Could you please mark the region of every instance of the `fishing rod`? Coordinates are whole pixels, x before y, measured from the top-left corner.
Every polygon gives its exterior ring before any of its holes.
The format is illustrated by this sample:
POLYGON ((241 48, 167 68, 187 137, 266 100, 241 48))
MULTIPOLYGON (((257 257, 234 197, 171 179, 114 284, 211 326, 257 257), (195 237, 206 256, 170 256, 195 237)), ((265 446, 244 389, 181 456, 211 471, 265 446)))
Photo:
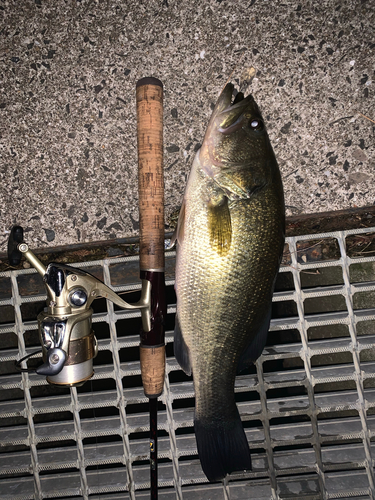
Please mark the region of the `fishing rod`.
POLYGON ((163 158, 163 85, 157 78, 143 78, 136 84, 137 116, 140 240, 140 277, 143 283, 140 300, 133 304, 127 303, 105 284, 82 269, 55 262, 44 265, 31 250, 25 240, 22 226, 13 226, 8 239, 8 257, 10 265, 15 267, 19 265, 23 256, 43 278, 47 296, 46 308, 38 316, 38 326, 41 349, 28 354, 21 352, 21 358, 15 361, 16 368, 24 372, 34 372, 45 377, 51 385, 75 387, 80 386, 94 375, 93 359, 98 353, 98 344, 92 326, 92 301, 99 297, 103 297, 124 309, 140 309, 142 322, 140 338, 140 356, 142 380, 145 394, 149 399, 150 411, 150 462, 151 500, 156 500, 158 495, 157 470, 157 398, 162 394, 165 370, 165 356, 164 327, 167 309, 165 295, 164 258, 164 193, 163 158), (27 359, 42 354, 42 364, 32 368, 27 367, 27 359))
POLYGON ((156 500, 158 495, 157 446, 157 399, 162 394, 165 370, 165 322, 167 310, 165 294, 164 257, 164 186, 163 163, 163 86, 159 79, 149 77, 140 79, 136 85, 138 160, 139 220, 140 242, 140 279, 149 281, 151 285, 151 327, 148 332, 142 324, 140 350, 141 374, 145 394, 149 399, 150 423, 150 464, 151 500, 156 500))

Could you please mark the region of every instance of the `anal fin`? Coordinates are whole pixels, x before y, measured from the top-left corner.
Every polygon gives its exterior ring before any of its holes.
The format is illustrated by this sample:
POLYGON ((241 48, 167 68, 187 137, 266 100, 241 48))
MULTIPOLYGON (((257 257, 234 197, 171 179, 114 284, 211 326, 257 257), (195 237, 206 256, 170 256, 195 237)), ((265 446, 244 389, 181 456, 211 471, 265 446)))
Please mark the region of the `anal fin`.
POLYGON ((262 353, 266 343, 271 318, 272 306, 272 301, 262 324, 253 340, 251 341, 246 349, 241 356, 238 365, 237 370, 237 374, 244 370, 254 363, 262 353))
POLYGON ((175 322, 174 337, 174 353, 177 360, 183 371, 189 376, 190 376, 192 372, 191 367, 189 354, 189 350, 183 338, 182 333, 179 322, 178 315, 176 314, 175 322))

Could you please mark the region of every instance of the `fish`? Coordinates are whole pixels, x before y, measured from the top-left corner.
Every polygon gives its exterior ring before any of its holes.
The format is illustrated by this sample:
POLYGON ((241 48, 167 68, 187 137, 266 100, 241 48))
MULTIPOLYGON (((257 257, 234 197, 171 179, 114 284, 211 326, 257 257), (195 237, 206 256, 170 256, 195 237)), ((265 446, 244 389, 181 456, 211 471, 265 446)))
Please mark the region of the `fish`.
POLYGON ((245 96, 239 91, 234 98, 234 86, 229 83, 223 89, 212 112, 201 148, 196 153, 188 179, 173 241, 177 242, 175 286, 177 305, 174 336, 174 351, 176 359, 186 374, 193 375, 195 399, 194 427, 198 453, 202 468, 209 481, 219 481, 232 472, 251 470, 251 459, 249 446, 235 401, 234 387, 236 375, 251 365, 261 354, 266 343, 271 316, 272 295, 283 251, 285 235, 285 208, 281 174, 259 109, 252 95, 245 96))

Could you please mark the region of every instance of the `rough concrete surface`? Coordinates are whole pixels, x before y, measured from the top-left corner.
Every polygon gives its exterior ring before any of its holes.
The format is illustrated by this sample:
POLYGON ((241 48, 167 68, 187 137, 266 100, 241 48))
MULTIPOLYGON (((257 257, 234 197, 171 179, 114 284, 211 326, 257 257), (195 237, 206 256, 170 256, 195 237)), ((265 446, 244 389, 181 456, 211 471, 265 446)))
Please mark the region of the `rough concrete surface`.
POLYGON ((164 87, 165 194, 167 215, 179 206, 194 153, 201 143, 213 103, 233 70, 232 82, 238 83, 244 70, 254 67, 257 72, 250 89, 262 110, 283 176, 288 214, 309 213, 375 204, 374 137, 375 124, 361 115, 375 119, 374 86, 375 17, 373 0, 276 1, 266 0, 141 0, 137 1, 111 0, 2 0, 0 4, 1 25, 0 166, 0 251, 5 251, 9 230, 14 223, 23 224, 30 247, 53 246, 136 235, 138 230, 135 84, 139 78, 152 75, 162 80, 164 87))

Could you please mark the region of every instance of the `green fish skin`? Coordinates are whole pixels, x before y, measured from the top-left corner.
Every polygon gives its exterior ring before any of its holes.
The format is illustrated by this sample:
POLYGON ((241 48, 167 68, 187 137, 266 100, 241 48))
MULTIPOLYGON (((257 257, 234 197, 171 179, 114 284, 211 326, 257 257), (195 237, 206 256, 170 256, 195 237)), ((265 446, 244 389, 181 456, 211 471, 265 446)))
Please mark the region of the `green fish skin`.
POLYGON ((176 232, 177 242, 176 279, 177 309, 175 333, 175 355, 183 370, 194 378, 195 400, 195 414, 194 423, 198 452, 203 470, 210 481, 218 481, 231 472, 251 469, 250 451, 235 401, 234 388, 236 374, 254 362, 260 355, 265 345, 270 321, 272 294, 284 246, 285 218, 284 198, 280 172, 259 110, 252 96, 245 97, 240 92, 232 102, 233 85, 228 84, 220 95, 209 123, 202 147, 196 154, 186 189, 176 232))

